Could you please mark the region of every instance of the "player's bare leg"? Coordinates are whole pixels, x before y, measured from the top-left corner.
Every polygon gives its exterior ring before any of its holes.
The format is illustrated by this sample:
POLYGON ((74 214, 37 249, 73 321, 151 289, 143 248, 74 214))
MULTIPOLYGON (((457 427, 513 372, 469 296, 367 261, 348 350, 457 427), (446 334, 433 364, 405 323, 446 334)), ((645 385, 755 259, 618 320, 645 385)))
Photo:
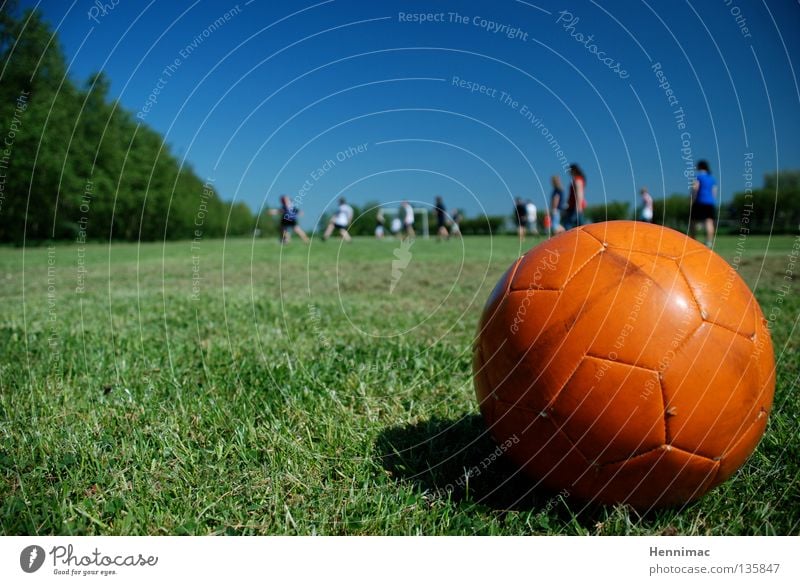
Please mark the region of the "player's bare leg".
POLYGON ((294 226, 293 230, 303 242, 307 244, 309 243, 309 239, 307 235, 304 231, 300 226, 294 226))
POLYGON ((711 218, 707 218, 705 221, 706 241, 706 245, 710 247, 712 246, 714 239, 715 231, 714 220, 711 218))

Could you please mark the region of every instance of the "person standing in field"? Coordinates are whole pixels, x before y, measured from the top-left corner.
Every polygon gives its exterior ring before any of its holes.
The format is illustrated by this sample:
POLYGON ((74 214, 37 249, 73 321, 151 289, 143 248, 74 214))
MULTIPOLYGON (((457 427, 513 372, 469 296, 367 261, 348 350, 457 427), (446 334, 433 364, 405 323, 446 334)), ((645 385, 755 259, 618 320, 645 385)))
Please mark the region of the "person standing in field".
POLYGON ((717 196, 717 181, 711 174, 710 167, 707 161, 699 160, 696 167, 697 172, 691 188, 691 205, 689 231, 689 237, 695 238, 696 223, 703 223, 706 234, 705 242, 708 247, 712 247, 715 233, 716 202, 717 196))
POLYGON ((435 202, 434 208, 436 216, 438 240, 441 241, 449 239, 449 233, 447 227, 447 214, 443 200, 441 196, 437 196, 435 202))
POLYGON ((650 223, 652 223, 654 215, 654 204, 653 199, 648 190, 647 187, 642 187, 640 191, 641 201, 642 199, 641 220, 650 223))
POLYGON ((537 209, 535 205, 529 198, 526 203, 526 214, 527 228, 529 233, 533 235, 538 235, 537 220, 537 209))
POLYGON ((403 223, 400 217, 395 217, 391 219, 390 227, 390 231, 393 237, 402 237, 403 223))
POLYGON ((376 221, 375 234, 376 239, 383 239, 385 232, 385 221, 383 209, 379 207, 377 211, 376 217, 376 221))
POLYGON ((404 200, 401 204, 400 213, 402 217, 403 225, 403 237, 413 238, 415 237, 414 222, 414 210, 408 201, 404 200))
POLYGON ((561 221, 562 213, 566 208, 566 201, 564 194, 563 186, 559 175, 552 175, 551 180, 553 189, 551 195, 550 205, 551 229, 552 233, 559 233, 565 231, 561 221))
POLYGON ((520 197, 517 197, 515 201, 514 216, 513 216, 516 222, 518 236, 520 241, 524 241, 526 228, 527 218, 526 220, 527 210, 526 205, 520 197))
POLYGON ((570 229, 582 225, 583 221, 583 213, 586 207, 585 187, 586 183, 585 175, 581 169, 576 163, 570 164, 570 173, 572 178, 566 212, 566 220, 564 224, 564 229, 570 229))
POLYGON ((460 223, 462 220, 462 215, 460 211, 456 208, 451 211, 452 223, 450 231, 450 235, 454 237, 461 236, 460 227, 460 223))
POLYGON ((275 215, 280 212, 281 216, 280 223, 280 240, 281 244, 286 244, 290 243, 292 231, 305 243, 309 243, 309 238, 298 224, 298 220, 300 212, 287 195, 280 196, 281 206, 280 210, 273 209, 269 211, 269 215, 275 215))
POLYGON ((353 218, 353 208, 347 204, 345 198, 343 197, 339 199, 339 206, 336 213, 332 217, 323 236, 323 241, 328 239, 335 229, 338 229, 341 236, 346 242, 350 242, 352 238, 348 232, 348 228, 353 218))

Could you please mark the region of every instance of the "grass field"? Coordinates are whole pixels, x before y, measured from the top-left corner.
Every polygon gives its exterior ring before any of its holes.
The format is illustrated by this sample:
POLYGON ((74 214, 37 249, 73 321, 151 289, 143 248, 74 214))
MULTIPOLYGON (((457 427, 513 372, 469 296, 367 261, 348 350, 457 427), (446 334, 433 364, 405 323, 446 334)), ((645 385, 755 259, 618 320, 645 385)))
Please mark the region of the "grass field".
POLYGON ((750 237, 737 251, 737 238, 720 238, 716 250, 729 260, 741 253, 740 271, 772 320, 778 373, 775 405, 766 434, 757 451, 731 480, 683 510, 667 509, 641 517, 625 507, 590 507, 535 488, 502 459, 461 486, 463 474, 495 449, 478 414, 471 378, 471 344, 482 305, 499 276, 522 251, 515 237, 473 238, 445 243, 417 240, 406 268, 391 270, 398 242, 361 240, 344 247, 338 241, 281 247, 273 240, 200 241, 193 250, 190 242, 41 247, 0 251, 0 532, 8 534, 800 534, 799 302, 796 285, 783 279, 795 239, 750 237))

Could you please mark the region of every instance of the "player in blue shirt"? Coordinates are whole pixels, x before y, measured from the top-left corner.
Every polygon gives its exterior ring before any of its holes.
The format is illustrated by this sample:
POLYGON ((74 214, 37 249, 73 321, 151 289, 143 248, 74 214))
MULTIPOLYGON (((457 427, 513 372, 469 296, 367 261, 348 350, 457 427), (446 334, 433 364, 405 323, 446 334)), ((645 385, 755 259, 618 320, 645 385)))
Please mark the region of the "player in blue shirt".
POLYGON ((690 215, 689 236, 694 237, 697 223, 703 222, 706 233, 706 246, 712 247, 715 231, 715 221, 717 206, 717 180, 711 175, 708 161, 700 160, 697 164, 697 172, 691 190, 691 208, 690 215))
POLYGON ((280 210, 274 209, 269 211, 270 215, 276 215, 280 212, 280 238, 281 244, 288 244, 291 239, 291 233, 294 232, 305 243, 309 243, 309 239, 304 231, 298 224, 298 218, 301 213, 286 194, 280 197, 281 205, 280 210))

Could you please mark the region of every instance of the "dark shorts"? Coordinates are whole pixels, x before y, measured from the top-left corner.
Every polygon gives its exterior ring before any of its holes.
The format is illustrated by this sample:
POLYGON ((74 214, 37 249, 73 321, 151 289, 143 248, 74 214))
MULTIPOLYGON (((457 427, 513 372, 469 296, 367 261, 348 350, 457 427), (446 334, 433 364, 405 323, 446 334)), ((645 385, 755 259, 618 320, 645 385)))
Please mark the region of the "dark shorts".
POLYGON ((709 204, 693 203, 691 209, 691 221, 703 221, 709 219, 715 219, 716 215, 716 206, 709 204))
POLYGON ((338 229, 343 230, 347 230, 348 226, 346 225, 341 225, 334 223, 335 228, 338 229))
POLYGON ((294 221, 287 219, 282 219, 281 224, 282 229, 290 229, 296 226, 297 224, 296 220, 294 221))
POLYGON ((575 209, 567 209, 566 214, 562 223, 562 226, 567 230, 577 227, 583 224, 583 214, 579 212, 575 209))

